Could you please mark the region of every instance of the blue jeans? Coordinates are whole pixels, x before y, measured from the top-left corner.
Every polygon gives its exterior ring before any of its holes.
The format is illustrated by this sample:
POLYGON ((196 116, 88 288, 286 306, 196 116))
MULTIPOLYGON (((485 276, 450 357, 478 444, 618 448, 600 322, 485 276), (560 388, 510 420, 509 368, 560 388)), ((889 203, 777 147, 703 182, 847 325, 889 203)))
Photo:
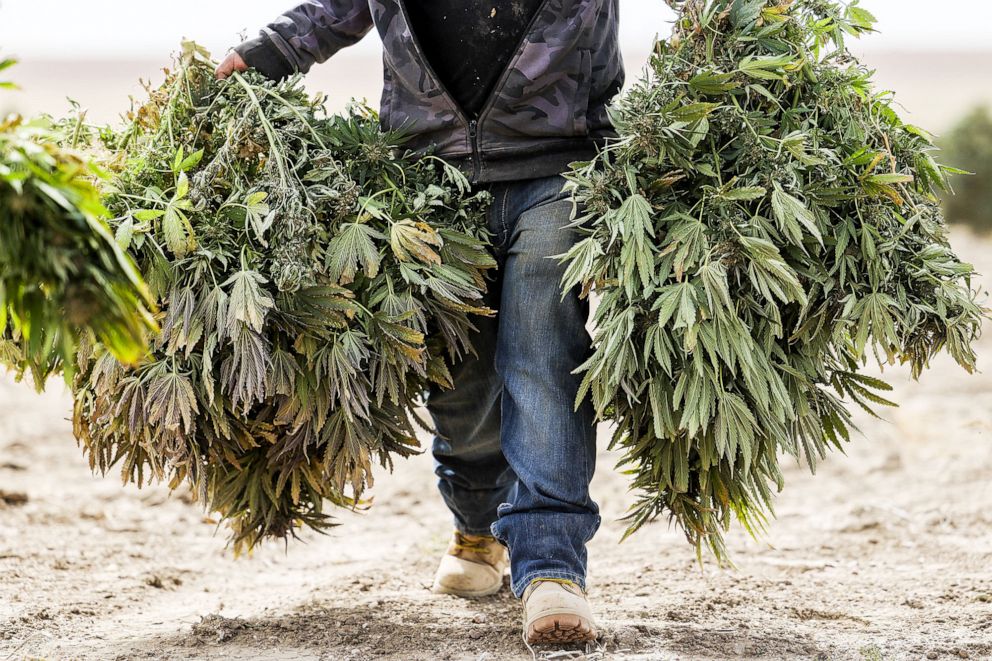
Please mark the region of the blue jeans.
POLYGON ((437 432, 432 448, 439 488, 460 532, 478 535, 492 534, 509 549, 513 593, 519 597, 534 578, 566 578, 585 588, 587 561, 586 545, 600 525, 598 506, 590 497, 589 486, 595 468, 596 444, 594 412, 588 398, 576 412, 573 404, 581 377, 571 373, 591 355, 591 340, 585 328, 590 306, 575 289, 562 298, 559 284, 564 268, 553 256, 567 252, 579 237, 568 225, 573 203, 561 192, 563 177, 552 177, 487 185, 495 198, 487 219, 499 268, 489 291, 489 304, 500 311, 495 318, 477 319, 473 343, 478 355, 468 356, 452 367, 453 390, 432 389, 427 403, 437 432))

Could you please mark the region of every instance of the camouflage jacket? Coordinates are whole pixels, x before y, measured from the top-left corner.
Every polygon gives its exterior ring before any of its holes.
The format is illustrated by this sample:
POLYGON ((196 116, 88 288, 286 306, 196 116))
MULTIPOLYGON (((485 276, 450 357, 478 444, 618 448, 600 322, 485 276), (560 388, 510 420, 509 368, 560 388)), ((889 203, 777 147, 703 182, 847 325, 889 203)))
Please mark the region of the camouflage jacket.
POLYGON ((262 30, 260 36, 236 48, 248 64, 274 78, 309 70, 314 63, 323 62, 339 50, 357 42, 375 26, 383 43, 384 82, 379 119, 385 129, 402 128, 412 136, 407 146, 424 153, 431 151, 459 166, 477 183, 548 176, 563 171, 571 161, 588 159, 613 130, 605 107, 622 86, 624 74, 618 43, 618 0, 544 0, 478 117, 468 117, 438 80, 410 27, 404 3, 412 0, 309 0, 292 9, 262 30))

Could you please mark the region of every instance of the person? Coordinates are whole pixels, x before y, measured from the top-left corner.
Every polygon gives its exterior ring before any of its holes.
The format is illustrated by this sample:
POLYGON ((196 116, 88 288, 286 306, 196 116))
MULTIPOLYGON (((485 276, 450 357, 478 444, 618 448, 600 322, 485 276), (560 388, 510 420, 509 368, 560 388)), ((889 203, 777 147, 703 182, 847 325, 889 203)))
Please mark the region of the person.
POLYGON ((531 644, 594 640, 598 633, 586 595, 587 545, 600 525, 599 509, 589 493, 596 453, 594 412, 589 401, 573 406, 581 377, 573 373, 592 353, 587 329, 588 303, 577 290, 561 295, 559 285, 564 268, 555 256, 566 253, 578 239, 562 174, 570 162, 590 159, 613 133, 606 106, 623 85, 624 72, 618 46, 618 0, 307 0, 262 29, 258 37, 238 45, 216 69, 219 79, 252 67, 273 80, 306 71, 377 29, 383 45, 384 76, 380 120, 385 130, 403 127, 410 136, 407 146, 421 153, 432 152, 463 170, 474 186, 491 191, 493 201, 487 219, 499 272, 487 295, 497 317, 479 320, 473 341, 475 352, 452 367, 453 389, 430 391, 427 404, 437 433, 432 447, 440 493, 453 515, 455 531, 435 576, 434 591, 468 597, 496 594, 509 564, 511 590, 524 603, 524 637, 531 644))

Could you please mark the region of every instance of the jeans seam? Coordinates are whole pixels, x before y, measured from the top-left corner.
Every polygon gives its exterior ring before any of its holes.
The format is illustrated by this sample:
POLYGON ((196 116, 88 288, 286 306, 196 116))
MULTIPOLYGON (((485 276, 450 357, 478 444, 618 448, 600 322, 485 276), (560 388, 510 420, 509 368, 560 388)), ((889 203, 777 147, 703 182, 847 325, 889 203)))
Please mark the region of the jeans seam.
POLYGON ((503 237, 498 248, 501 249, 507 245, 509 241, 509 233, 506 222, 506 210, 509 193, 509 185, 504 190, 504 195, 500 210, 499 219, 500 226, 503 234, 503 237))
MULTIPOLYGON (((583 475, 588 477, 591 483, 591 473, 594 472, 594 463, 590 465, 594 461, 598 447, 597 438, 597 426, 595 420, 595 416, 593 416, 591 422, 591 430, 587 427, 584 431, 586 435, 591 434, 592 438, 592 452, 582 452, 583 475)), ((579 306, 581 311, 582 303, 579 293, 573 290, 566 295, 574 298, 572 304, 579 306)), ((583 406, 580 406, 577 410, 573 410, 573 414, 581 420, 583 406)), ((587 398, 582 404, 586 408, 592 405, 587 398)), ((585 314, 586 321, 588 324, 588 314, 585 314)), ((590 439, 586 438, 587 443, 590 439)))
POLYGON ((585 592, 586 590, 586 578, 574 572, 559 570, 536 570, 530 572, 520 579, 513 581, 511 587, 512 592, 519 598, 526 590, 530 583, 537 579, 548 578, 569 580, 575 583, 585 592))

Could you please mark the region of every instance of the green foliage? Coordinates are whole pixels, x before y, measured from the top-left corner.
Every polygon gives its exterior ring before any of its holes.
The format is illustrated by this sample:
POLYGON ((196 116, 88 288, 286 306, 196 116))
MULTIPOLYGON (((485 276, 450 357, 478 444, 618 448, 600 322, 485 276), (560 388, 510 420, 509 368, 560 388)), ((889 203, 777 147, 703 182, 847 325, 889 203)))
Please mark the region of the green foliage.
POLYGON ((630 531, 666 512, 700 550, 706 545, 721 561, 727 558, 722 534, 735 516, 753 535, 759 533, 772 511, 773 493, 783 487, 779 453, 805 459, 810 467, 850 438, 850 403, 868 409, 891 404, 879 394, 890 386, 859 372, 871 357, 881 364, 908 363, 915 377, 944 348, 969 372, 976 362, 972 349, 984 314, 971 290, 972 267, 959 261, 949 248, 936 192, 944 186, 946 169, 935 162, 929 134, 898 119, 889 95, 873 91, 870 73, 844 48, 844 39, 872 30, 873 17, 857 4, 825 0, 694 0, 672 3, 680 11, 673 39, 657 43, 647 74, 612 109, 619 136, 594 162, 578 164, 568 178, 582 210, 574 222, 586 235, 564 258, 568 266, 563 285, 599 290, 594 354, 585 365, 581 396, 591 396, 599 415, 618 424, 613 442, 641 495, 629 514, 630 531))
MULTIPOLYGON (((10 58, 0 59, 0 73, 12 67, 17 64, 17 60, 10 58)), ((0 80, 0 89, 16 89, 17 87, 14 83, 7 81, 0 80)))
POLYGON ((967 225, 980 232, 992 232, 992 114, 987 106, 975 109, 961 120, 947 136, 939 142, 946 155, 947 160, 974 175, 955 178, 952 194, 944 194, 944 209, 949 222, 967 225))
POLYGON ((130 370, 96 346, 76 384, 75 428, 94 466, 104 471, 119 463, 126 481, 167 480, 172 487, 188 482, 205 505, 230 523, 236 552, 250 548, 264 537, 290 535, 300 524, 321 530, 332 524, 323 503, 358 506, 376 460, 383 465, 416 451, 414 406, 431 383, 451 385, 446 361, 468 350, 472 315, 492 313, 481 305, 485 272, 496 265, 486 249, 482 218, 489 194, 472 192, 460 172, 430 157, 418 161, 401 149, 402 135, 381 132, 374 111, 356 104, 344 116, 325 116, 322 99, 308 98, 298 78, 274 85, 253 72, 217 83, 208 54, 186 43, 178 68, 135 114, 128 130, 104 136, 115 152, 108 166, 114 176, 105 196, 119 243, 134 255, 164 316, 149 362, 130 370))
MULTIPOLYGON (((106 214, 92 181, 99 174, 90 163, 58 145, 59 133, 47 120, 26 121, 16 115, 0 121, 0 363, 21 373, 30 372, 39 390, 50 375, 61 372, 71 381, 78 344, 92 334, 120 361, 133 365, 147 351, 146 334, 155 330, 155 324, 146 307, 147 292, 131 260, 118 247, 106 224, 106 214)), ((0 61, 0 72, 13 64, 10 59, 0 61)), ((11 86, 0 82, 0 88, 11 86)))

